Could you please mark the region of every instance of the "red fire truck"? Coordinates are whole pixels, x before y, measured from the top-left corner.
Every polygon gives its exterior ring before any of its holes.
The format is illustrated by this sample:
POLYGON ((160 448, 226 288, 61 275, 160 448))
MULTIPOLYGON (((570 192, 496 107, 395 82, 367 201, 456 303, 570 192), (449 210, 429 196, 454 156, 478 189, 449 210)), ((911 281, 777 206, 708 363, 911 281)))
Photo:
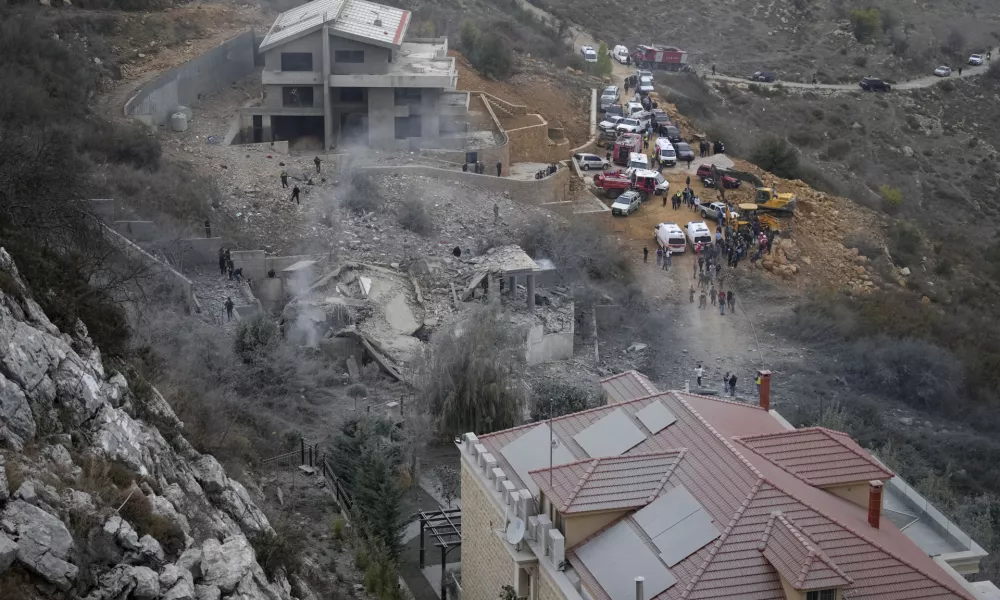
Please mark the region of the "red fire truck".
POLYGON ((632 59, 638 68, 662 69, 675 71, 688 69, 688 56, 687 52, 674 47, 655 45, 639 45, 632 53, 632 59))
POLYGON ((619 165, 627 166, 629 162, 629 156, 631 152, 642 152, 642 135, 633 133, 626 133, 619 136, 616 140, 613 148, 612 157, 612 162, 619 165))

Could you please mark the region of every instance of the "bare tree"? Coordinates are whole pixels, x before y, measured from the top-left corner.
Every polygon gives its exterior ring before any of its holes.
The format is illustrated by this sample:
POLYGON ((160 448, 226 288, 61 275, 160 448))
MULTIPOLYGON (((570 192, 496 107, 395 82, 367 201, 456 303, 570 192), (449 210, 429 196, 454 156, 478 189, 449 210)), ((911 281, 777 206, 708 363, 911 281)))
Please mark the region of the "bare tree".
POLYGON ((449 465, 441 465, 435 468, 434 473, 438 480, 438 489, 442 499, 446 504, 446 508, 451 508, 454 500, 458 498, 460 489, 460 475, 457 469, 449 465))

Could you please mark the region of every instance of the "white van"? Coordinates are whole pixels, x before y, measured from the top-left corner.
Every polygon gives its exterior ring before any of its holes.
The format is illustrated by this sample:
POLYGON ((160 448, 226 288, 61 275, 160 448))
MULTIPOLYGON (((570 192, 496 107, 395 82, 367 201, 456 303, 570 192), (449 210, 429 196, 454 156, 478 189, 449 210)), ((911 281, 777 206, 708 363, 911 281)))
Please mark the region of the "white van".
POLYGON ((639 170, 649 170, 649 163, 648 158, 645 154, 634 152, 630 152, 629 157, 629 161, 627 167, 630 171, 632 169, 639 170))
POLYGON ((654 237, 660 247, 669 248, 672 253, 684 253, 686 249, 686 242, 684 234, 680 227, 675 223, 660 223, 654 227, 654 237))
POLYGON ((711 245, 713 240, 711 231, 703 220, 697 222, 689 222, 686 227, 686 232, 688 239, 692 245, 701 244, 703 248, 711 245))
POLYGON ((597 54, 592 46, 585 45, 580 48, 581 55, 582 55, 585 62, 590 63, 597 63, 597 54))
POLYGON ((612 52, 612 57, 621 64, 625 64, 629 62, 629 53, 627 47, 620 45, 616 45, 612 52))
POLYGON ((626 115, 631 116, 635 114, 644 112, 645 110, 640 102, 630 102, 626 105, 625 112, 626 115))
POLYGON ((659 159, 660 163, 671 167, 676 165, 677 161, 677 154, 672 144, 666 139, 661 137, 656 139, 656 153, 659 159))

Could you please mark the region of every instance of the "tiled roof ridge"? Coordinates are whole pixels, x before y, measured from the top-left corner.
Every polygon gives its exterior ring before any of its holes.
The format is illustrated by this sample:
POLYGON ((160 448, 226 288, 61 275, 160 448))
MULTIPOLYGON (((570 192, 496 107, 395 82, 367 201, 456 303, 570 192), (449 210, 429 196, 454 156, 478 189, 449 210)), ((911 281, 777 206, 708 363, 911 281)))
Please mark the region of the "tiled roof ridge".
POLYGON ((699 413, 684 399, 677 395, 673 396, 710 432, 728 449, 756 476, 760 479, 767 481, 767 479, 734 445, 719 432, 699 413))
POLYGON ((841 527, 896 560, 944 588, 948 589, 969 600, 976 600, 965 591, 955 580, 940 578, 927 572, 889 550, 869 536, 864 534, 857 528, 842 521, 804 500, 794 493, 790 492, 780 485, 772 481, 766 481, 778 490, 827 519, 831 522, 841 527))
POLYGON ((719 403, 733 405, 756 410, 764 411, 763 407, 754 404, 731 400, 714 396, 710 396, 688 392, 679 392, 686 395, 693 396, 702 399, 713 401, 719 403))
POLYGON ((630 369, 620 373, 614 374, 604 378, 599 379, 599 383, 605 383, 629 375, 634 375, 641 380, 643 387, 653 395, 657 395, 661 393, 652 388, 652 383, 646 375, 635 369, 630 369))
POLYGON ((798 577, 795 582, 791 582, 794 588, 798 590, 802 589, 811 571, 817 560, 824 564, 849 584, 853 584, 854 580, 847 574, 823 551, 822 547, 797 526, 792 519, 780 511, 773 511, 770 517, 761 541, 757 549, 763 552, 771 535, 775 521, 779 521, 784 527, 803 547, 807 551, 807 556, 801 567, 798 577))
POLYGON ((732 438, 782 469, 799 478, 807 481, 807 479, 786 469, 772 460, 764 452, 758 452, 746 443, 758 440, 793 437, 798 435, 816 432, 823 434, 885 474, 891 479, 895 474, 869 454, 863 450, 849 434, 822 427, 807 427, 788 431, 742 436, 736 436, 732 438), (835 438, 835 436, 845 438, 854 444, 849 444, 835 438))
POLYGON ((539 421, 528 423, 518 426, 485 434, 477 437, 477 439, 484 439, 501 434, 507 434, 511 432, 533 427, 544 424, 549 424, 554 422, 577 417, 581 415, 604 410, 613 410, 627 405, 655 398, 669 396, 671 392, 657 392, 657 393, 610 405, 604 405, 539 421))
MULTIPOLYGON (((632 459, 639 458, 648 458, 652 456, 663 456, 677 454, 681 454, 687 449, 683 448, 679 448, 646 453, 632 454, 625 454, 617 456, 599 457, 589 457, 570 462, 557 465, 530 470, 529 474, 561 469, 568 467, 575 466, 585 463, 632 459)), ((505 432, 512 430, 503 430, 505 432)))
POLYGON ((727 539, 754 498, 764 485, 765 479, 761 476, 755 483, 728 523, 725 530, 715 542, 709 554, 699 567, 681 595, 679 600, 684 600, 688 598, 703 575, 716 556, 718 552, 725 543, 727 539))

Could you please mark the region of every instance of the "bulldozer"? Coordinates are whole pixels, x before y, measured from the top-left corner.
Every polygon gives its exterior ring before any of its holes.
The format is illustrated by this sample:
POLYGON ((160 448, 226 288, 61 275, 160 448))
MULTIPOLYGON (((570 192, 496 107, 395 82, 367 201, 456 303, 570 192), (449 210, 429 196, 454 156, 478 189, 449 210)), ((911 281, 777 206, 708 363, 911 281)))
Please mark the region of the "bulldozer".
POLYGON ((793 214, 797 203, 797 197, 792 193, 777 193, 773 187, 756 187, 756 203, 758 211, 765 212, 782 213, 793 214))
POLYGON ((752 222, 755 216, 760 223, 762 227, 767 227, 774 231, 779 231, 782 229, 781 224, 776 218, 770 215, 761 213, 761 206, 751 203, 743 203, 738 205, 740 215, 736 222, 737 231, 741 231, 745 229, 752 229, 752 222))

